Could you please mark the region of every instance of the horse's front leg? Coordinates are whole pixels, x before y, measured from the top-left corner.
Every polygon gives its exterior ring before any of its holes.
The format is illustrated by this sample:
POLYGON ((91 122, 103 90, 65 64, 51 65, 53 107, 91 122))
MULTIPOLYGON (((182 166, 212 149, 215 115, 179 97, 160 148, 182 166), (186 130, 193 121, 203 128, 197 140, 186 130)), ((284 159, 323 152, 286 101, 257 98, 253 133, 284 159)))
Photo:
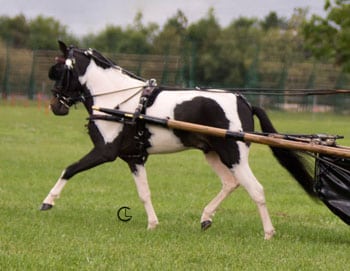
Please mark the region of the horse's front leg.
POLYGON ((159 222, 152 204, 151 197, 151 192, 149 188, 147 177, 146 168, 145 170, 144 164, 136 164, 128 163, 133 175, 137 189, 139 197, 144 206, 148 219, 148 227, 146 228, 150 229, 148 230, 155 229, 159 222))
POLYGON ((79 161, 69 166, 65 169, 56 183, 47 196, 44 200, 40 209, 41 210, 47 210, 51 209, 54 205, 55 199, 59 198, 62 191, 68 180, 76 174, 80 172, 91 168, 106 162, 116 160, 117 155, 110 152, 106 152, 99 148, 95 148, 91 151, 79 161))

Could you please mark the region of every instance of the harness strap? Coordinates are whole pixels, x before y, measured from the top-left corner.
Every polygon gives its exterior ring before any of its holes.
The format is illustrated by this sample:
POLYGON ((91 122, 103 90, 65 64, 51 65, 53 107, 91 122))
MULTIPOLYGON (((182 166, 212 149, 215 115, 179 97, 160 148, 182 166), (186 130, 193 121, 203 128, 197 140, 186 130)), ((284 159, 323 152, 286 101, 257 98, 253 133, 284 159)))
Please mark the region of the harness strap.
POLYGON ((153 92, 157 88, 157 84, 155 79, 151 79, 146 82, 146 85, 126 100, 119 104, 118 106, 122 104, 129 100, 141 92, 142 92, 139 102, 138 106, 136 108, 131 121, 126 119, 113 116, 103 115, 90 115, 89 120, 99 120, 114 121, 121 122, 128 126, 134 130, 134 134, 133 138, 136 149, 132 153, 125 155, 121 156, 121 158, 128 160, 132 159, 142 163, 146 161, 148 154, 146 150, 149 146, 148 138, 149 140, 150 135, 146 127, 146 121, 138 118, 142 114, 146 114, 146 109, 148 105, 148 100, 153 92))
POLYGON ((146 86, 141 89, 142 93, 140 98, 139 103, 136 109, 135 110, 132 121, 134 124, 136 120, 137 120, 140 115, 141 114, 145 114, 145 111, 147 106, 148 100, 153 91, 157 86, 156 80, 155 79, 151 79, 146 82, 146 86))
POLYGON ((136 131, 134 138, 136 144, 137 153, 129 155, 128 158, 136 158, 141 159, 141 163, 146 161, 148 154, 146 150, 149 146, 148 139, 150 135, 146 128, 146 121, 139 118, 140 114, 145 114, 147 106, 148 100, 154 89, 156 88, 157 84, 155 79, 151 79, 147 81, 147 85, 141 89, 142 93, 137 107, 134 112, 132 120, 127 124, 134 126, 136 131))
POLYGON ((118 104, 116 107, 117 108, 121 107, 119 106, 127 102, 137 95, 142 91, 142 87, 140 90, 136 92, 126 99, 118 104))

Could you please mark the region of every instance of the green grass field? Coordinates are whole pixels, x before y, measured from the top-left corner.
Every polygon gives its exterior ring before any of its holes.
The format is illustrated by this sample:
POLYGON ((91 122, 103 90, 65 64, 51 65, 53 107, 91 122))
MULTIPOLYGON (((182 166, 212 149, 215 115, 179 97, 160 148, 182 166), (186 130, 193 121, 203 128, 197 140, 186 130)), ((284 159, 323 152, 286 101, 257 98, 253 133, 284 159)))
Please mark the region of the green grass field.
MULTIPOLYGON (((46 212, 38 211, 41 203, 65 167, 87 153, 92 146, 84 128, 86 113, 80 106, 77 110, 72 109, 68 117, 57 117, 36 106, 12 106, 0 103, 0 270, 313 270, 349 270, 350 234, 349 227, 332 214, 323 204, 313 202, 276 162, 267 146, 253 145, 250 158, 251 167, 264 187, 271 217, 277 232, 274 240, 264 241, 261 223, 255 206, 245 191, 241 187, 221 205, 214 218, 213 225, 207 232, 201 232, 199 220, 204 207, 220 190, 220 182, 207 165, 199 151, 191 151, 168 155, 150 156, 147 166, 154 207, 160 220, 160 226, 154 231, 146 231, 147 222, 144 210, 138 198, 133 180, 126 165, 120 160, 84 172, 74 177, 66 187, 53 210, 46 212), (131 207, 132 220, 126 223, 118 220, 116 214, 121 205, 131 207)), ((338 142, 343 145, 350 145, 349 117, 326 114, 269 112, 276 127, 280 132, 301 133, 324 133, 345 135, 347 139, 338 142)))

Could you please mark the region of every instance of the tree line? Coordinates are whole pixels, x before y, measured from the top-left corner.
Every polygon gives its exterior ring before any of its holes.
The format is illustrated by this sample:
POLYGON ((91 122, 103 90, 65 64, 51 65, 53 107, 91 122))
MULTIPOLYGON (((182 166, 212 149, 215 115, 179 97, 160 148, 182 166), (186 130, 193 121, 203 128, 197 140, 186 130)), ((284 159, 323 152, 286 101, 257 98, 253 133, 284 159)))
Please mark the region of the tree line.
POLYGON ((184 76, 190 78, 204 85, 213 85, 217 84, 240 87, 246 86, 247 76, 254 77, 253 66, 263 59, 271 59, 277 62, 287 63, 296 59, 304 60, 331 61, 337 65, 341 66, 344 72, 350 72, 350 5, 349 0, 326 0, 324 8, 326 12, 326 18, 315 15, 309 16, 307 9, 296 9, 290 18, 279 17, 277 13, 272 11, 263 19, 242 17, 235 19, 226 27, 221 27, 216 17, 214 9, 210 8, 205 16, 196 22, 189 24, 186 15, 180 10, 173 16, 169 18, 162 28, 156 23, 143 23, 142 13, 138 12, 135 16, 133 23, 124 28, 113 25, 107 25, 102 31, 79 37, 69 32, 69 28, 53 18, 41 16, 29 20, 22 14, 12 17, 0 16, 0 36, 4 44, 16 48, 26 48, 36 50, 44 49, 57 50, 57 40, 61 39, 70 44, 74 44, 78 46, 95 48, 102 52, 115 53, 174 55, 180 56, 183 61, 184 76))

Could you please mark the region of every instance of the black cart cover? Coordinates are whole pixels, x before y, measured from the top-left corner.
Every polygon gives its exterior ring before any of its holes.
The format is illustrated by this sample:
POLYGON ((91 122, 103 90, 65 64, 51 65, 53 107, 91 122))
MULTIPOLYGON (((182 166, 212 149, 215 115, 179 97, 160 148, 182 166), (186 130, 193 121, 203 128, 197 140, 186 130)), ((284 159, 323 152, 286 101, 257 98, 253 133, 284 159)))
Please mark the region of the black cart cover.
POLYGON ((323 201, 330 210, 339 217, 346 223, 350 225, 350 159, 344 158, 335 157, 323 155, 319 155, 316 159, 315 168, 315 189, 318 194, 319 198, 323 201))

